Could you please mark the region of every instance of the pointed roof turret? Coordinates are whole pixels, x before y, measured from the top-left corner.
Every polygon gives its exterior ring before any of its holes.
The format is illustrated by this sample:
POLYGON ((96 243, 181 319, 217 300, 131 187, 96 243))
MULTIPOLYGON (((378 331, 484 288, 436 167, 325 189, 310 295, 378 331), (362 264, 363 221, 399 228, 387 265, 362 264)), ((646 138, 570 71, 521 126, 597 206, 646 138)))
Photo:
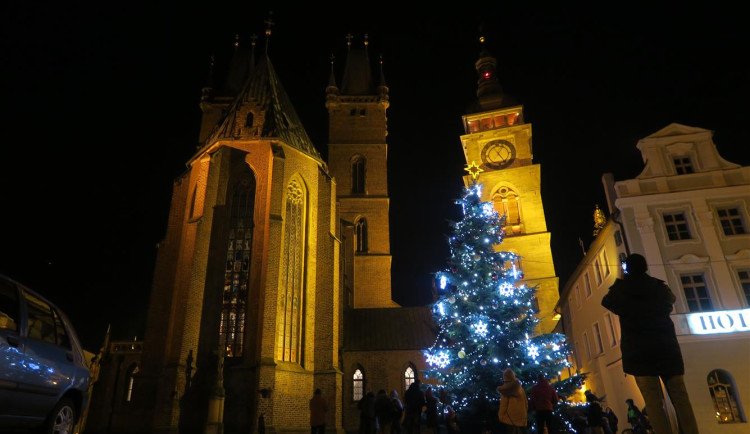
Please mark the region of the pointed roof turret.
POLYGON ((206 83, 201 90, 201 101, 205 101, 211 98, 211 94, 214 88, 214 75, 215 59, 212 54, 209 61, 209 71, 206 83))
POLYGON ((329 108, 336 104, 340 101, 339 96, 339 89, 336 84, 334 65, 335 56, 332 53, 330 57, 331 68, 328 85, 326 88, 326 107, 329 108))
POLYGON ((385 81, 383 63, 383 57, 381 53, 379 60, 379 71, 380 77, 379 84, 378 88, 380 101, 385 104, 386 108, 388 107, 389 103, 389 89, 385 81))
POLYGON ((269 47, 270 37, 272 33, 272 27, 275 23, 273 20, 273 12, 269 11, 268 15, 264 22, 266 25, 265 36, 266 34, 266 41, 265 52, 267 56, 269 52, 269 47))
POLYGON ((228 71, 226 80, 221 91, 221 95, 234 95, 241 90, 248 76, 250 69, 250 53, 246 50, 241 48, 239 34, 236 34, 234 43, 233 44, 234 48, 228 71))
POLYGON ((342 77, 341 93, 345 95, 372 95, 376 94, 373 84, 371 69, 369 60, 368 47, 369 43, 367 34, 365 34, 364 43, 362 48, 352 48, 351 43, 352 35, 348 34, 347 39, 348 51, 343 78, 342 77))

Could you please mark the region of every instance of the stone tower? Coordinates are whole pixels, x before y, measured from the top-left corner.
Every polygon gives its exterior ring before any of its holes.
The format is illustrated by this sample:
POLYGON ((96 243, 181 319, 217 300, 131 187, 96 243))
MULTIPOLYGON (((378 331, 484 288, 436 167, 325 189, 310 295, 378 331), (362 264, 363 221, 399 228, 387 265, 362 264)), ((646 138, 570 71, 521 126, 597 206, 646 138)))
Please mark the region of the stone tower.
MULTIPOLYGON (((541 165, 533 163, 531 124, 524 123, 523 106, 516 103, 511 96, 504 93, 497 76, 497 61, 486 48, 482 36, 480 56, 475 65, 478 76, 477 100, 462 118, 465 134, 460 137, 467 163, 478 165, 478 183, 483 185, 483 200, 493 202, 498 213, 505 216, 505 238, 499 248, 504 251, 510 251, 520 256, 518 266, 524 275, 521 283, 537 287, 536 300, 539 319, 539 332, 551 332, 557 322, 554 309, 558 299, 558 278, 555 274, 550 245, 550 234, 547 230, 541 194, 541 165)), ((472 177, 468 175, 463 179, 468 186, 472 181, 472 177)))
POLYGON ((392 299, 391 290, 391 264, 389 218, 389 201, 387 179, 387 124, 386 111, 389 105, 389 90, 385 83, 381 61, 377 87, 373 80, 368 49, 369 44, 366 34, 362 47, 353 47, 350 34, 347 43, 347 55, 341 87, 337 86, 332 63, 331 76, 326 92, 326 105, 329 115, 328 163, 330 172, 336 181, 339 212, 341 220, 342 256, 342 282, 345 306, 353 308, 399 307, 392 299))

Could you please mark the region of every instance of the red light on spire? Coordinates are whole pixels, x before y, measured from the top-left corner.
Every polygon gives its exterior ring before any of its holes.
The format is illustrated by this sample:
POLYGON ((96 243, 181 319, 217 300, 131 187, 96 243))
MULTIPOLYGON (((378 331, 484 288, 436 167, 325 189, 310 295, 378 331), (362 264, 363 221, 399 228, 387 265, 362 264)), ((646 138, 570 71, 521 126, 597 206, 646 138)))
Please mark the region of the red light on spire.
POLYGON ((489 79, 491 75, 492 74, 488 71, 484 72, 483 75, 484 79, 489 79))

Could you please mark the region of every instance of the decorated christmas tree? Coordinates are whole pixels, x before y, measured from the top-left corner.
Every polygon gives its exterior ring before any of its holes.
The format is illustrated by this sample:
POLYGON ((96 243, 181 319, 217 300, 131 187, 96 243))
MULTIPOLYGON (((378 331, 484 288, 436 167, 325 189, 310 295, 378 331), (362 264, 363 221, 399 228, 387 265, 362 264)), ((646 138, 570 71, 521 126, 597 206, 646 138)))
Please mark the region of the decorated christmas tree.
POLYGON ((505 369, 511 368, 528 393, 540 373, 549 380, 563 399, 571 394, 582 385, 583 378, 577 375, 569 376, 568 348, 563 333, 536 334, 537 319, 534 308, 535 288, 519 283, 522 274, 518 267, 518 256, 499 248, 504 236, 503 227, 504 216, 499 216, 491 203, 481 201, 481 184, 474 183, 464 188, 463 197, 456 201, 463 210, 463 219, 453 223, 449 241, 451 255, 447 269, 436 273, 438 294, 433 306, 433 315, 438 333, 434 344, 424 352, 430 368, 424 373, 427 378, 437 382, 449 402, 458 414, 472 414, 471 419, 485 416, 480 413, 497 406, 499 395, 496 391, 505 369), (562 375, 567 379, 558 382, 562 375))

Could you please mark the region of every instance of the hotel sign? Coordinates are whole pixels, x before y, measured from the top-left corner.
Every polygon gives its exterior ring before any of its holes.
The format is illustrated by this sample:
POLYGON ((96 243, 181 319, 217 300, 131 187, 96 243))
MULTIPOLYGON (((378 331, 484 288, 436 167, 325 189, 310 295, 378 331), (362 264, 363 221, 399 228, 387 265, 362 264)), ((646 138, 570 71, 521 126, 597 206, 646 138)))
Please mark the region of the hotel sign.
POLYGON ((694 313, 686 315, 689 327, 692 334, 707 334, 730 333, 750 331, 750 309, 736 310, 718 311, 694 313))

